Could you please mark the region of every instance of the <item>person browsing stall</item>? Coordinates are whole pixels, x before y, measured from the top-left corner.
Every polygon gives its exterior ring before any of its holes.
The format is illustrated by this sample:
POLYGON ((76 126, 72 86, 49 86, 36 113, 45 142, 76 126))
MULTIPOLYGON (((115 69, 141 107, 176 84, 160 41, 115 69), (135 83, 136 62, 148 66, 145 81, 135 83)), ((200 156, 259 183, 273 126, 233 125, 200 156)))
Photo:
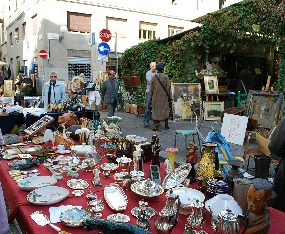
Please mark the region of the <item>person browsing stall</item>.
POLYGON ((151 115, 154 122, 154 127, 153 131, 158 131, 160 126, 160 121, 164 121, 165 123, 165 129, 169 129, 168 120, 170 116, 169 111, 170 87, 171 89, 170 82, 170 81, 168 77, 164 72, 164 63, 160 62, 156 65, 157 74, 151 79, 150 86, 150 94, 152 109, 152 113, 151 115))
POLYGON ((50 104, 58 103, 64 99, 65 97, 65 86, 61 83, 57 81, 57 73, 55 72, 51 72, 50 75, 50 80, 44 84, 44 106, 46 106, 50 104))
POLYGON ((156 73, 156 62, 151 62, 150 65, 150 70, 146 72, 146 80, 147 84, 146 89, 146 102, 145 100, 146 106, 144 116, 143 122, 144 126, 145 127, 149 127, 150 114, 151 110, 150 93, 150 82, 153 77, 156 73))
POLYGON ((118 97, 119 85, 119 81, 115 79, 115 73, 113 70, 109 70, 111 71, 108 71, 108 79, 104 81, 101 89, 100 92, 104 100, 107 105, 108 113, 108 117, 110 117, 114 116, 114 113, 118 103, 118 97))

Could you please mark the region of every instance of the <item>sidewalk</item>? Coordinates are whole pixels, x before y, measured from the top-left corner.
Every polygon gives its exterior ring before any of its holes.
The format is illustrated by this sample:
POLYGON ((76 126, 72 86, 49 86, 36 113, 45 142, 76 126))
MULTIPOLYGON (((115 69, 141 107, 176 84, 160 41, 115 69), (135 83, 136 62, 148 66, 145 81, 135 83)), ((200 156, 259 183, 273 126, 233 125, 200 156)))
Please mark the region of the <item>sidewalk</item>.
MULTIPOLYGON (((143 123, 143 115, 138 116, 134 114, 123 112, 125 111, 119 111, 114 114, 122 118, 120 124, 122 131, 122 136, 131 135, 135 135, 145 137, 150 141, 153 135, 158 135, 161 146, 161 150, 160 155, 163 158, 167 158, 167 153, 166 155, 165 149, 170 147, 174 147, 174 140, 175 136, 174 131, 177 129, 193 129, 195 126, 195 120, 191 121, 189 120, 169 121, 169 125, 170 129, 166 130, 162 121, 160 131, 153 131, 153 123, 151 120, 149 128, 144 128, 143 123)), ((185 163, 187 151, 186 150, 184 138, 182 135, 177 135, 177 144, 178 152, 175 161, 178 165, 179 164, 185 163)), ((203 121, 203 125, 201 126, 200 131, 203 137, 205 139, 207 135, 211 130, 211 124, 215 130, 219 131, 221 130, 222 122, 220 121, 203 121)), ((243 157, 245 146, 245 142, 243 146, 232 144, 230 142, 231 150, 233 156, 243 157)), ((107 116, 107 112, 100 111, 101 119, 105 119, 107 116)), ((199 145, 197 141, 195 136, 196 143, 199 147, 199 145)), ((192 141, 192 137, 190 137, 189 142, 192 141)))

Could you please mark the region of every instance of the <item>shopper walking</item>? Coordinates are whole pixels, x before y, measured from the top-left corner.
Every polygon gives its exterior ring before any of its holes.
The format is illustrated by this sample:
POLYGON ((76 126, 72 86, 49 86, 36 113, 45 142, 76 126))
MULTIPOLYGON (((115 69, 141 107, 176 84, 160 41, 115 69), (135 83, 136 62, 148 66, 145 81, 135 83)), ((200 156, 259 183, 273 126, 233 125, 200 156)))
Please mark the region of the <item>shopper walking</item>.
POLYGON ((146 102, 146 107, 144 115, 144 117, 143 121, 144 127, 149 127, 150 114, 151 110, 150 93, 150 82, 153 77, 156 73, 156 62, 151 62, 150 65, 150 69, 147 73, 146 71, 146 83, 147 81, 145 96, 146 94, 146 99, 145 104, 146 102))
POLYGON ((50 75, 50 81, 46 82, 44 85, 44 106, 55 103, 59 103, 61 101, 65 98, 65 85, 57 81, 57 73, 55 72, 51 72, 50 75))
POLYGON ((169 129, 168 122, 169 117, 170 117, 169 113, 169 109, 170 91, 170 86, 171 88, 170 82, 168 77, 164 72, 164 63, 160 62, 156 65, 157 74, 152 78, 150 85, 150 93, 152 109, 152 113, 151 115, 154 122, 154 131, 159 131, 160 121, 164 121, 165 123, 165 129, 169 129))
POLYGON ((108 77, 110 78, 104 81, 101 89, 100 92, 104 100, 107 105, 108 113, 108 117, 110 117, 114 116, 114 113, 118 103, 118 95, 119 85, 119 81, 115 79, 115 73, 113 70, 109 70, 111 71, 108 71, 108 77))

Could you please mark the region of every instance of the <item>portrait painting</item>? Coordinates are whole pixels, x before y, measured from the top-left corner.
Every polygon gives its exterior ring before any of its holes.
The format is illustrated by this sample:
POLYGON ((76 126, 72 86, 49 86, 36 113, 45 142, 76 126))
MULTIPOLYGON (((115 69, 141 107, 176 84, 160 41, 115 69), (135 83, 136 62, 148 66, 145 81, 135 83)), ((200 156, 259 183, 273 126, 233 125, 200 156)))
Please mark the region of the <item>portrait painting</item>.
POLYGON ((217 94, 219 93, 218 82, 218 77, 216 76, 204 76, 205 93, 208 94, 217 94))
POLYGON ((4 90, 3 95, 6 97, 10 97, 12 96, 13 84, 13 80, 4 80, 4 90))
POLYGON ((193 116, 193 110, 197 108, 201 108, 201 87, 200 83, 172 83, 172 88, 173 108, 174 112, 173 110, 174 119, 191 119, 193 116))

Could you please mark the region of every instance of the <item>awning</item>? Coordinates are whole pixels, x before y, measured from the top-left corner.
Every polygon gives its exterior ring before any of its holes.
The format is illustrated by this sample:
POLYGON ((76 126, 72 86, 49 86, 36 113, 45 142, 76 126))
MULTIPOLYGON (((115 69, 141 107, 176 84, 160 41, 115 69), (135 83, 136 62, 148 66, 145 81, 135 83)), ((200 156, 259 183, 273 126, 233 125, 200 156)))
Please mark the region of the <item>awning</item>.
POLYGON ((9 64, 5 62, 0 61, 0 66, 9 66, 9 64))

